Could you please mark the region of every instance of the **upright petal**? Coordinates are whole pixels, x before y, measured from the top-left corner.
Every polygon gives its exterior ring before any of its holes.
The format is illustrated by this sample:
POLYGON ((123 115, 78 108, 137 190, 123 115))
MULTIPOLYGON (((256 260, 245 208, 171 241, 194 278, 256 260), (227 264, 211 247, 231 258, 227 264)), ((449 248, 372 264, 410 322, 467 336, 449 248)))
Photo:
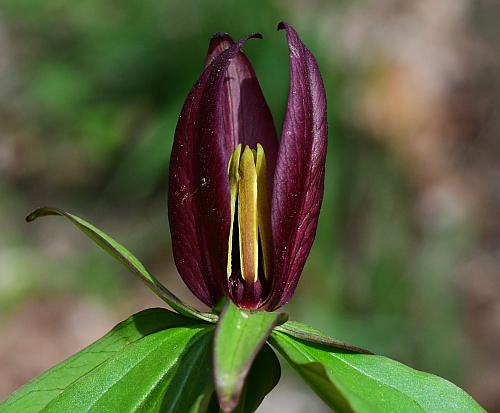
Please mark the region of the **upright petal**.
POLYGON ((230 201, 229 182, 227 170, 229 157, 234 147, 234 141, 226 140, 227 123, 225 119, 233 108, 227 108, 227 89, 225 85, 226 74, 232 59, 238 56, 240 49, 248 38, 261 36, 256 34, 234 43, 212 60, 206 68, 186 99, 176 129, 170 163, 168 202, 170 228, 172 237, 172 245, 175 262, 181 276, 189 288, 201 301, 210 306, 214 305, 227 289, 226 265, 230 220, 230 201))
MULTIPOLYGON (((233 150, 238 143, 249 146, 255 150, 259 142, 263 147, 268 161, 269 189, 269 195, 272 195, 272 182, 278 149, 278 142, 277 135, 270 110, 266 102, 254 70, 250 62, 243 52, 239 51, 231 61, 224 78, 223 104, 224 136, 227 147, 233 150)), ((210 43, 206 61, 207 66, 222 52, 232 46, 234 42, 227 33, 218 33, 213 36, 210 43)))
POLYGON ((272 206, 272 222, 275 254, 274 259, 274 282, 267 308, 273 309, 286 303, 293 294, 315 236, 323 195, 326 149, 327 145, 327 123, 325 90, 315 58, 302 42, 293 28, 286 23, 280 23, 278 29, 286 29, 290 55, 290 88, 286 113, 275 173, 272 206))

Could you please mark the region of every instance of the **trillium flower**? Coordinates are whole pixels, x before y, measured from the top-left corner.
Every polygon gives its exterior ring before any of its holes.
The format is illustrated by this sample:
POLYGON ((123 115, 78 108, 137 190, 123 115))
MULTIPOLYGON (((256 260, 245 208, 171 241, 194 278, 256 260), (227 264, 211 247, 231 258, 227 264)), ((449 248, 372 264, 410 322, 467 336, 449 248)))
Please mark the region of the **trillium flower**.
POLYGON ((183 280, 198 299, 212 308, 222 296, 228 296, 238 307, 251 309, 260 308, 271 311, 285 304, 293 294, 314 239, 323 195, 327 134, 326 101, 323 83, 315 58, 302 42, 294 29, 288 23, 279 23, 278 28, 286 31, 290 56, 290 89, 281 138, 279 142, 270 111, 250 62, 241 49, 250 38, 261 38, 261 34, 253 34, 235 42, 226 33, 218 33, 211 39, 204 70, 185 101, 176 129, 170 164, 169 193, 169 218, 175 263, 183 280))
POLYGON ((170 165, 169 214, 175 262, 183 279, 196 296, 217 311, 201 312, 184 303, 164 286, 129 250, 92 224, 73 214, 54 207, 41 207, 26 216, 29 223, 42 216, 55 215, 64 217, 120 262, 176 312, 158 308, 145 310, 120 323, 101 339, 24 386, 0 404, 0 412, 39 411, 123 411, 135 406, 148 406, 150 410, 201 411, 255 411, 268 393, 278 384, 281 374, 280 362, 274 351, 279 352, 331 409, 340 412, 395 411, 442 411, 485 412, 470 396, 446 380, 413 369, 364 349, 338 341, 305 324, 289 321, 287 314, 273 311, 289 300, 295 289, 315 235, 323 193, 327 132, 325 92, 316 61, 290 25, 282 22, 277 28, 286 30, 290 53, 290 91, 282 135, 279 144, 270 112, 250 63, 241 50, 248 39, 261 36, 255 33, 235 43, 227 34, 218 34, 211 40, 205 69, 186 100, 177 126, 170 165), (229 297, 222 310, 218 300, 225 296, 229 297))

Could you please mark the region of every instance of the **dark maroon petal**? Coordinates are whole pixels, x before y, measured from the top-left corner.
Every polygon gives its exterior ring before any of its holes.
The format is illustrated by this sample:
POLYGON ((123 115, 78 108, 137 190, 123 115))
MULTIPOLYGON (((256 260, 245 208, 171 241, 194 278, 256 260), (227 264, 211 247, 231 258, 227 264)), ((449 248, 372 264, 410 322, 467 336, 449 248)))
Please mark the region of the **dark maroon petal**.
POLYGON ((205 61, 205 68, 211 64, 215 58, 219 56, 223 52, 234 44, 233 40, 228 33, 222 32, 218 32, 213 35, 210 41, 208 50, 207 55, 205 61))
POLYGON ((175 263, 183 280, 195 295, 207 305, 213 306, 227 290, 227 282, 226 269, 230 219, 230 199, 227 167, 230 154, 234 148, 234 142, 225 139, 227 126, 224 117, 226 101, 224 84, 228 67, 232 59, 237 56, 242 45, 251 37, 260 37, 260 35, 252 35, 233 44, 226 50, 218 55, 204 71, 187 98, 180 115, 175 134, 170 163, 169 188, 169 219, 175 263))
POLYGON ((268 309, 274 309, 286 303, 292 296, 314 239, 323 195, 327 134, 326 99, 323 83, 315 58, 304 45, 293 28, 286 23, 280 23, 277 29, 286 29, 290 55, 290 88, 286 113, 275 173, 272 206, 272 221, 275 253, 274 260, 274 283, 267 306, 268 309))
MULTIPOLYGON (((231 61, 224 78, 224 90, 223 95, 224 137, 228 148, 233 148, 239 143, 248 145, 255 149, 259 142, 263 147, 266 155, 269 179, 269 194, 272 195, 272 182, 278 149, 278 142, 277 135, 270 110, 266 102, 252 65, 244 53, 240 51, 231 61)), ((235 43, 227 33, 217 33, 212 38, 208 50, 206 62, 207 66, 222 52, 235 43)))

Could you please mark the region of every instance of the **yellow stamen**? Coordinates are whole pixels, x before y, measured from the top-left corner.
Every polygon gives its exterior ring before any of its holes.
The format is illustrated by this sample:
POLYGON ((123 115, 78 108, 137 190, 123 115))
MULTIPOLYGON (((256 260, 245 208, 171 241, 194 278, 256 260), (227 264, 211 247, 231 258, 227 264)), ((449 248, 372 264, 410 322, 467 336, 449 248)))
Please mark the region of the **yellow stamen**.
POLYGON ((257 144, 256 162, 257 184, 257 195, 258 226, 263 258, 264 273, 267 280, 269 279, 271 272, 271 254, 272 242, 271 219, 269 199, 267 187, 267 164, 264 151, 261 145, 257 144))
POLYGON ((232 254, 232 245, 234 221, 235 210, 236 202, 238 191, 239 171, 239 167, 241 150, 241 144, 238 144, 235 149, 230 159, 228 166, 228 172, 230 184, 230 195, 231 217, 228 251, 227 273, 228 279, 231 275, 232 271, 232 264, 231 260, 232 254))
POLYGON ((228 278, 232 275, 233 233, 234 222, 236 210, 236 202, 238 202, 239 252, 241 275, 244 280, 254 282, 258 281, 259 243, 260 238, 261 245, 263 269, 267 280, 271 274, 271 256, 272 240, 271 221, 267 183, 267 169, 265 153, 262 147, 259 143, 256 150, 246 146, 242 153, 242 145, 237 145, 229 161, 228 170, 230 185, 231 224, 229 238, 228 251, 227 274, 228 278))
POLYGON ((258 278, 258 232, 257 209, 257 176, 253 154, 250 148, 247 145, 240 159, 240 179, 238 187, 239 239, 241 268, 243 278, 247 281, 253 280, 255 283, 258 278))

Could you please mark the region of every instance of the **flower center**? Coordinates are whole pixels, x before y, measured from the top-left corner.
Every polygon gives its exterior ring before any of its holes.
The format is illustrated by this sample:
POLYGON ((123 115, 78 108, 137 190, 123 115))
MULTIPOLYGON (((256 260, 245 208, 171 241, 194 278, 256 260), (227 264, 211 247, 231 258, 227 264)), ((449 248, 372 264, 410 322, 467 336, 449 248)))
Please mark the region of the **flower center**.
POLYGON ((232 154, 228 166, 230 186, 231 220, 230 232, 228 246, 227 276, 230 281, 232 277, 241 277, 246 285, 259 282, 259 268, 267 284, 271 276, 271 261, 272 241, 271 220, 267 182, 267 169, 265 153, 261 145, 257 143, 257 149, 252 149, 247 145, 242 152, 242 145, 238 144, 232 154))

